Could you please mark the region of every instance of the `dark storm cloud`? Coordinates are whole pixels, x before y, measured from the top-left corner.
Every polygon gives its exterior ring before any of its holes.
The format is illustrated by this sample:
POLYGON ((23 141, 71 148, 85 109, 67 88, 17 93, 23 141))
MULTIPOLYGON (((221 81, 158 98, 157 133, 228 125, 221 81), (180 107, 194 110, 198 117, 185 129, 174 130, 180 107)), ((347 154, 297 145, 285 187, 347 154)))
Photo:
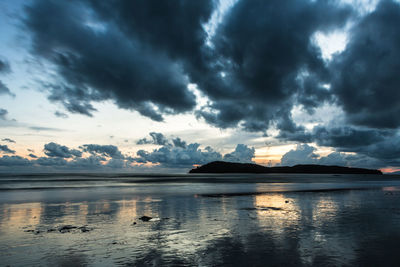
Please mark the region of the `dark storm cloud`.
MULTIPOLYGON (((41 86, 48 91, 50 100, 62 103, 68 112, 91 116, 96 109, 93 103, 110 100, 121 108, 133 110, 156 121, 162 121, 165 114, 179 114, 191 111, 199 118, 219 128, 243 128, 248 131, 264 132, 272 126, 281 131, 277 139, 305 143, 313 142, 322 146, 330 146, 341 152, 358 152, 359 156, 394 162, 399 159, 394 149, 398 139, 397 129, 400 125, 400 81, 398 73, 400 68, 400 5, 394 1, 382 0, 374 11, 366 15, 360 15, 349 7, 332 0, 304 0, 292 1, 270 0, 238 1, 227 13, 213 36, 207 36, 204 25, 208 22, 216 6, 213 0, 197 1, 122 1, 102 2, 90 0, 61 1, 36 0, 27 5, 24 24, 32 39, 31 53, 38 59, 50 63, 56 73, 51 81, 41 81, 41 86), (321 124, 310 130, 296 123, 290 114, 294 106, 301 106, 309 115, 326 103, 335 104, 344 111, 346 122, 339 126, 321 124), (328 34, 337 29, 344 29, 350 20, 354 25, 348 32, 348 43, 344 51, 333 55, 331 61, 325 61, 313 39, 317 32, 328 34), (186 86, 192 82, 210 100, 198 109, 194 94, 186 86)), ((136 144, 155 144, 163 147, 151 152, 143 151, 138 159, 144 162, 164 162, 173 165, 176 158, 185 153, 189 155, 187 162, 192 162, 195 157, 201 158, 203 152, 179 139, 168 139, 160 133, 150 133, 151 138, 143 138, 136 144), (185 152, 189 147, 201 156, 191 156, 185 152)), ((112 154, 92 149, 89 154, 122 160, 122 154, 112 154)), ((7 111, 0 109, 0 119, 4 119, 7 111)), ((334 158, 339 162, 340 154, 333 154, 329 160, 334 158)), ((122 162, 114 161, 115 167, 122 162)), ((65 116, 56 112, 56 116, 65 116)))
POLYGON ((124 159, 124 157, 120 151, 119 150, 117 146, 111 145, 106 145, 90 144, 86 144, 79 147, 83 150, 81 151, 87 152, 95 156, 109 157, 115 159, 124 159))
POLYGON ((32 35, 33 46, 32 51, 37 57, 46 59, 54 64, 62 79, 58 84, 47 84, 51 100, 62 102, 68 111, 89 115, 95 110, 89 102, 113 99, 119 107, 135 110, 156 121, 163 121, 162 114, 190 111, 195 105, 195 97, 187 88, 187 78, 184 72, 180 57, 199 55, 199 48, 206 36, 201 24, 207 21, 212 9, 211 1, 117 1, 106 3, 83 1, 44 1, 38 0, 26 8, 27 17, 24 23, 32 35))
POLYGON ((240 125, 250 131, 262 131, 267 129, 271 122, 290 118, 289 112, 294 103, 303 104, 310 112, 322 103, 332 99, 331 94, 322 85, 329 78, 319 50, 313 43, 311 38, 316 31, 328 31, 344 25, 351 12, 347 7, 338 6, 335 1, 315 1, 301 0, 294 3, 283 1, 239 1, 228 14, 212 39, 212 48, 206 45, 207 33, 203 29, 214 9, 214 1, 118 1, 102 3, 95 1, 77 1, 67 2, 38 0, 28 7, 25 25, 32 35, 34 55, 52 62, 63 79, 58 83, 45 85, 51 93, 50 99, 62 102, 68 111, 90 115, 95 110, 91 102, 113 99, 119 107, 136 110, 156 121, 161 121, 163 114, 179 113, 191 110, 195 107, 195 97, 187 88, 188 82, 194 82, 213 102, 195 113, 211 124, 224 128, 240 125))
POLYGON ((337 98, 340 105, 342 105, 349 121, 354 124, 378 128, 396 128, 400 126, 400 104, 400 27, 400 6, 397 2, 386 0, 381 0, 375 11, 362 18, 358 24, 352 29, 346 50, 336 57, 332 65, 332 70, 334 77, 332 89, 337 98))
POLYGON ((313 129, 312 135, 315 141, 318 145, 334 147, 343 150, 347 150, 349 151, 367 146, 376 143, 383 141, 388 138, 392 138, 396 132, 385 130, 359 129, 354 127, 347 126, 337 127, 328 127, 318 126, 313 129))
POLYGON ((44 152, 47 156, 51 157, 60 158, 64 158, 81 157, 82 153, 81 151, 75 149, 71 149, 65 146, 57 144, 58 143, 50 142, 52 143, 45 144, 44 147, 44 152))
POLYGON ((6 138, 2 139, 2 141, 12 143, 16 143, 15 140, 13 140, 9 138, 6 138))
POLYGON ((138 140, 136 144, 140 145, 147 144, 163 145, 167 145, 168 143, 168 141, 166 137, 161 133, 154 132, 150 132, 149 134, 151 137, 151 139, 143 138, 139 140, 138 140))
POLYGON ((215 48, 212 53, 214 60, 207 66, 207 70, 194 75, 195 81, 199 86, 213 102, 209 106, 198 112, 198 116, 204 117, 207 122, 222 128, 233 127, 239 124, 246 129, 252 131, 266 130, 272 122, 279 122, 283 120, 291 120, 290 111, 295 103, 302 104, 311 112, 316 107, 325 102, 331 101, 332 97, 323 84, 329 81, 329 76, 319 49, 313 44, 312 39, 313 34, 318 31, 328 31, 336 27, 342 27, 350 13, 350 9, 337 7, 333 1, 277 1, 239 1, 230 12, 212 40, 215 48))
POLYGON ((32 158, 39 158, 37 156, 31 153, 28 155, 28 156, 32 158))
POLYGON ((13 154, 15 153, 15 151, 11 149, 6 145, 0 145, 0 153, 4 153, 13 154))

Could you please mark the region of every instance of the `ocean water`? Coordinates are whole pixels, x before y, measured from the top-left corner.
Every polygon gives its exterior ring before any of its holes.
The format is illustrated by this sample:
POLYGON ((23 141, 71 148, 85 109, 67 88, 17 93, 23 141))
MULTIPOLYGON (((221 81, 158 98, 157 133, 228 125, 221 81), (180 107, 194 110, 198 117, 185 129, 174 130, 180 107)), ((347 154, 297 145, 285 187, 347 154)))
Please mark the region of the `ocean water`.
POLYGON ((229 266, 397 266, 400 261, 398 241, 400 237, 400 177, 385 175, 352 175, 266 174, 215 175, 203 174, 181 175, 75 174, 28 174, 22 175, 0 174, 0 266, 229 266), (139 220, 143 216, 152 217, 149 221, 139 220))

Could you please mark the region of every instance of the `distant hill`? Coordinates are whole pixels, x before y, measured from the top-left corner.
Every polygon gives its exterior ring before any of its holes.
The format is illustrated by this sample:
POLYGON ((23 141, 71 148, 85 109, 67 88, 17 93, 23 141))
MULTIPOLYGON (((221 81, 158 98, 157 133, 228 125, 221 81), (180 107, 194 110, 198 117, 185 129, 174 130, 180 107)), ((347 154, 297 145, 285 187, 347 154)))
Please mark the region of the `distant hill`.
POLYGON ((380 170, 367 169, 359 168, 354 168, 339 166, 313 165, 296 165, 291 167, 287 166, 271 167, 265 167, 260 165, 248 163, 237 163, 218 161, 214 161, 196 168, 189 171, 189 173, 296 173, 319 174, 383 174, 380 170))

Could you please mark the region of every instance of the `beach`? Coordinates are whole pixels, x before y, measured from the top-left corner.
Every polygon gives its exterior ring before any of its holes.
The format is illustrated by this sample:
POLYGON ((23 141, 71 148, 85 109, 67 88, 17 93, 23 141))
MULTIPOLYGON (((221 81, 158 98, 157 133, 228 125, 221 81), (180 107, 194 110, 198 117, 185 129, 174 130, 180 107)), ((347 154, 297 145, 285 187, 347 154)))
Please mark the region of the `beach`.
POLYGON ((220 266, 355 266, 395 266, 399 263, 398 242, 400 235, 400 177, 387 175, 304 175, 300 174, 234 175, 160 175, 98 174, 38 174, 32 175, 0 174, 0 261, 2 266, 220 266))

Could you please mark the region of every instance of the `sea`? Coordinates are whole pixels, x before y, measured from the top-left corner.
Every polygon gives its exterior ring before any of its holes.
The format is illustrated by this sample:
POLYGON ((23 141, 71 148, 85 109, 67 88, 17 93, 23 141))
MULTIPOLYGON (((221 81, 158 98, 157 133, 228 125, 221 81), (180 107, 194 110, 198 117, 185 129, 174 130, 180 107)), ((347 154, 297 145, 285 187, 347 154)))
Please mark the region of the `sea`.
POLYGON ((400 214, 400 175, 267 174, 93 174, 78 173, 66 174, 8 174, 2 173, 0 179, 0 266, 399 266, 400 214))

